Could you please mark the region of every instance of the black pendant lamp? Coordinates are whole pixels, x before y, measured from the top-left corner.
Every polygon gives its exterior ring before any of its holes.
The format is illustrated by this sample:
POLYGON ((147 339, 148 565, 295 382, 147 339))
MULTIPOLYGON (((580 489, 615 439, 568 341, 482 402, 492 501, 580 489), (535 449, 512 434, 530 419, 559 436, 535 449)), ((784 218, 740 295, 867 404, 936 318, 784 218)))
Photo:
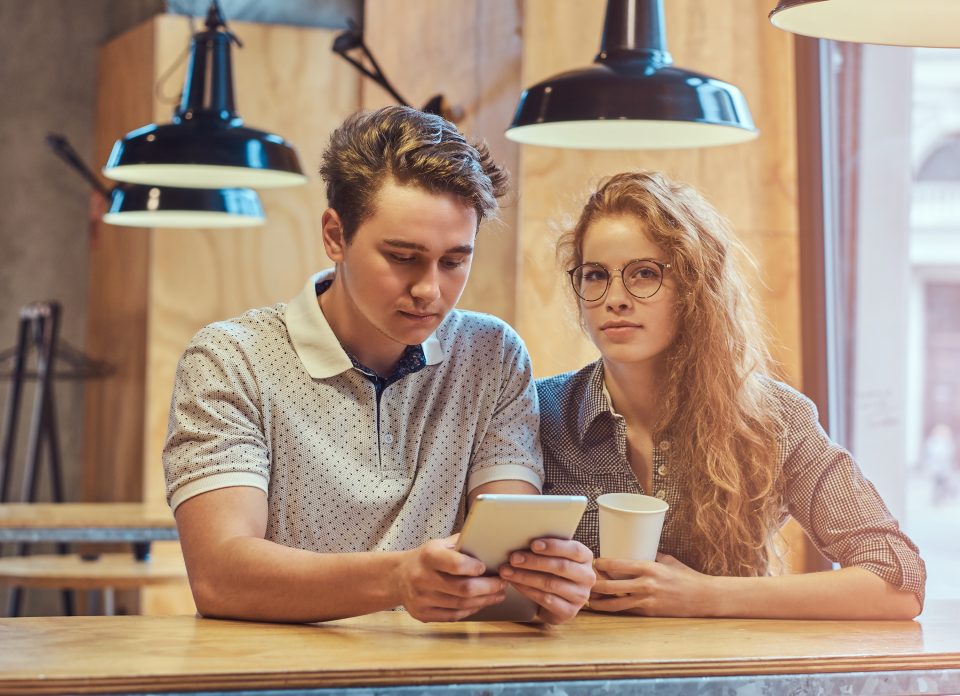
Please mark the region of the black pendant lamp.
POLYGON ((193 189, 170 187, 158 187, 136 184, 124 184, 113 189, 108 200, 109 208, 102 218, 105 223, 121 226, 157 228, 233 228, 262 226, 266 220, 257 192, 247 188, 224 189, 193 189))
POLYGON ((246 127, 235 111, 230 46, 231 42, 240 42, 227 30, 218 2, 214 0, 210 5, 205 24, 207 30, 196 33, 192 40, 189 67, 180 105, 176 109, 171 123, 160 125, 152 124, 131 132, 116 142, 103 171, 104 175, 115 180, 139 184, 199 188, 235 188, 239 187, 272 188, 304 184, 306 180, 294 148, 279 136, 246 127))
POLYGON ((94 190, 105 200, 108 208, 102 220, 109 224, 131 227, 202 228, 231 228, 260 226, 266 219, 257 193, 250 189, 189 189, 170 187, 159 187, 136 184, 122 184, 110 189, 104 186, 63 135, 52 133, 46 137, 47 144, 56 155, 89 183, 94 190))
POLYGON ((956 0, 781 0, 770 14, 770 22, 778 28, 805 36, 843 41, 876 44, 927 47, 960 47, 960 2, 956 0))
POLYGON ((711 77, 675 67, 667 49, 662 0, 608 0, 600 52, 591 66, 554 76, 525 90, 521 96, 513 121, 506 134, 509 139, 526 144, 583 149, 657 149, 717 146, 745 142, 758 136, 744 97, 737 87, 711 77))

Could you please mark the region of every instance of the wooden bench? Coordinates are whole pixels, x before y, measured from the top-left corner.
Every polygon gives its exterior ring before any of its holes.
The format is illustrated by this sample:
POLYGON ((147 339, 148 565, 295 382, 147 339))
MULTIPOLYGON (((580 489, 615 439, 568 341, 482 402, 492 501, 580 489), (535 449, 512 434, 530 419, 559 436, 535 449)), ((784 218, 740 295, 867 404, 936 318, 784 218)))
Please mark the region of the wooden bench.
POLYGON ((139 561, 131 553, 108 553, 90 557, 82 557, 78 554, 15 556, 0 558, 0 584, 17 587, 83 590, 99 590, 103 592, 103 614, 114 614, 114 591, 118 589, 133 589, 153 585, 182 582, 187 576, 185 566, 180 558, 159 558, 139 561))

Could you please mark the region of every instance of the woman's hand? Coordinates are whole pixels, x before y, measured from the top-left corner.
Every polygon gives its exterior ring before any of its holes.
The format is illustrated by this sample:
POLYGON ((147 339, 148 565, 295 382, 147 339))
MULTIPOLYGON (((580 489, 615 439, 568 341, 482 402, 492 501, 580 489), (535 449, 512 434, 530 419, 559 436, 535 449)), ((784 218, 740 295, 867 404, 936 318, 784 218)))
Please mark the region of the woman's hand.
POLYGON ((670 555, 658 553, 656 562, 601 558, 596 560, 595 567, 599 575, 589 602, 590 609, 602 612, 623 612, 645 616, 698 617, 712 616, 717 613, 716 597, 713 587, 715 578, 695 571, 670 555))

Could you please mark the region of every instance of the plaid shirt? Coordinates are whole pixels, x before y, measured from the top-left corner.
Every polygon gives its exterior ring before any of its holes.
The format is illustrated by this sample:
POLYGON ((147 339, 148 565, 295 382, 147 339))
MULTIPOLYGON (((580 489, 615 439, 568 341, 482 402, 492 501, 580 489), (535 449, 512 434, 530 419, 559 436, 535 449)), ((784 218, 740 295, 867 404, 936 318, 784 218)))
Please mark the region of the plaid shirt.
MULTIPOLYGON (((849 453, 829 439, 819 424, 816 408, 808 398, 784 384, 767 378, 763 384, 778 407, 782 427, 777 464, 785 490, 782 523, 793 515, 824 556, 844 567, 857 566, 870 570, 895 587, 916 593, 922 604, 926 576, 925 567, 913 542, 902 532, 872 484, 865 478, 849 453)), ((575 537, 599 556, 598 495, 610 492, 646 493, 665 500, 670 506, 665 521, 659 550, 699 570, 691 532, 693 521, 687 482, 698 472, 686 463, 671 461, 671 441, 666 437, 654 443, 652 466, 652 491, 644 491, 628 462, 625 420, 612 410, 604 385, 601 360, 577 371, 537 381, 541 412, 541 436, 546 477, 544 493, 583 495, 590 501, 575 537)))

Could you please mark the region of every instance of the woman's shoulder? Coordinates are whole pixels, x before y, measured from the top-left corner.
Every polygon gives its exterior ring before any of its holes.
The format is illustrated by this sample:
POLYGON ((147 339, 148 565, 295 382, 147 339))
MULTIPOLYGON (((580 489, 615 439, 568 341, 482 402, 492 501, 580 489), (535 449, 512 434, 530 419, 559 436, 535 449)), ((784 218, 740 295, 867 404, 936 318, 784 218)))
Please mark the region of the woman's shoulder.
POLYGON ((596 379, 596 374, 600 366, 599 361, 589 364, 577 370, 535 380, 539 399, 542 407, 547 403, 554 405, 574 401, 578 401, 586 396, 591 385, 596 379))
POLYGON ((768 401, 772 410, 785 430, 811 426, 819 422, 819 416, 817 407, 809 397, 790 385, 769 376, 759 375, 756 378, 763 395, 768 401))

